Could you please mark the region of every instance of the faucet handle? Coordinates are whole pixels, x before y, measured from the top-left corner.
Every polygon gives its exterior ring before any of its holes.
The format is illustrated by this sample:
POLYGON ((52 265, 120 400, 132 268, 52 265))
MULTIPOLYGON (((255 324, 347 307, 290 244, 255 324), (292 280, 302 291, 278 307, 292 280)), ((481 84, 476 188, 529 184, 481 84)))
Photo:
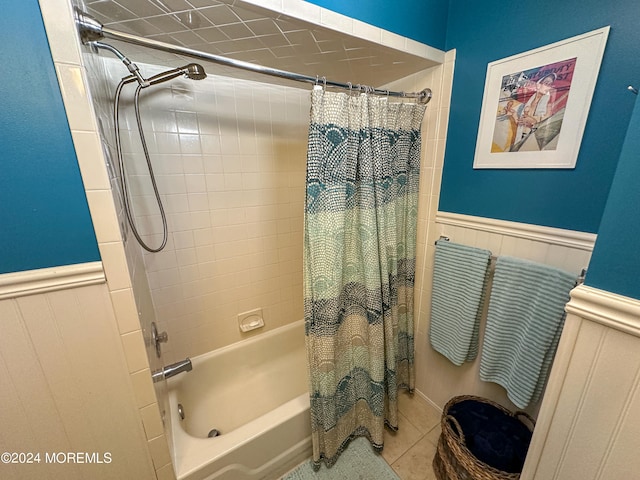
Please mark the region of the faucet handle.
POLYGON ((157 357, 160 358, 161 356, 161 343, 168 343, 168 335, 166 331, 162 332, 158 332, 157 326, 155 322, 151 322, 152 337, 152 341, 155 347, 157 357))

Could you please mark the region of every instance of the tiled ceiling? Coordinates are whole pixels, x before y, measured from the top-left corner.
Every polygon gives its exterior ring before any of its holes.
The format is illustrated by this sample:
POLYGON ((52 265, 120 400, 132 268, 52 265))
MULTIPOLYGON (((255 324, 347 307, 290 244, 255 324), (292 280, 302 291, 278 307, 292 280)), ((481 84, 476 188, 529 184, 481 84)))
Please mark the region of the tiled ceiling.
MULTIPOLYGON (((433 61, 269 10, 265 8, 236 0, 220 1, 214 0, 85 0, 87 12, 108 28, 213 54, 314 77, 319 76, 338 82, 379 86, 435 65, 433 61)), ((134 61, 176 67, 176 56, 118 42, 118 47, 134 61)), ((256 74, 240 74, 234 69, 204 64, 211 73, 232 75, 258 80, 256 74)))

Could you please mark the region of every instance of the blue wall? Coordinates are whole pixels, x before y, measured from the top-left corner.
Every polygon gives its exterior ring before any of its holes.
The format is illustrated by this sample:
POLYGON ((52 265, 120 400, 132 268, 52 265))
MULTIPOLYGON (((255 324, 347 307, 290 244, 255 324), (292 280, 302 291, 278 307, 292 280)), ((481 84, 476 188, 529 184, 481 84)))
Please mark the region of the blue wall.
POLYGON ((357 1, 335 0, 306 0, 309 2, 347 16, 431 46, 441 50, 445 50, 446 26, 449 4, 449 0, 407 0, 397 1, 390 5, 389 0, 371 0, 357 1))
POLYGON ((640 299, 640 189, 637 182, 640 177, 640 102, 636 101, 635 106, 618 166, 604 213, 585 284, 604 290, 640 299))
MULTIPOLYGON (((596 288, 640 299, 640 249, 638 241, 640 237, 640 188, 636 185, 640 174, 640 105, 626 88, 630 84, 640 87, 640 27, 640 2, 633 0, 610 2, 587 0, 521 2, 513 5, 495 1, 469 2, 465 0, 450 0, 444 50, 456 49, 456 64, 439 210, 597 233, 598 238, 585 283, 596 288), (609 25, 611 29, 576 167, 570 170, 473 170, 473 160, 487 67, 488 63, 603 27, 609 25)), ((363 7, 361 3, 335 0, 309 0, 317 4, 441 49, 439 28, 421 28, 426 10, 414 2, 403 2, 401 7, 387 8, 381 0, 363 7)))
POLYGON ((512 5, 496 1, 469 2, 461 0, 451 0, 445 49, 456 49, 456 61, 448 135, 439 209, 445 211, 590 232, 597 232, 620 153, 635 97, 626 90, 626 85, 640 82, 640 56, 637 49, 640 44, 640 3, 636 0, 619 0, 615 2, 588 0, 520 2, 512 5), (576 167, 572 170, 472 170, 487 64, 500 59, 596 29, 610 24, 611 29, 576 167))
POLYGON ((0 16, 0 29, 4 41, 0 43, 0 97, 3 101, 0 116, 0 143, 2 150, 0 185, 0 273, 5 273, 94 261, 100 258, 62 100, 37 0, 23 0, 5 5, 0 16))
MULTIPOLYGON (((600 233, 586 284, 640 299, 640 287, 636 280, 640 259, 636 246, 640 233, 640 217, 634 209, 640 199, 631 179, 640 173, 638 155, 640 140, 631 134, 640 128, 640 113, 634 113, 625 144, 625 136, 636 98, 625 89, 628 84, 640 84, 639 27, 640 1, 622 0, 612 3, 591 0, 559 2, 544 0, 507 9, 502 1, 467 2, 459 0, 443 1, 406 0, 393 9, 381 0, 366 4, 328 0, 311 0, 316 4, 439 48, 456 48, 457 54, 446 157, 440 205, 440 210, 600 233), (472 166, 487 63, 607 25, 612 26, 578 161, 576 170, 473 170, 472 166), (619 157, 620 167, 612 186, 619 157)), ((0 143, 3 149, 0 183, 0 273, 99 260, 99 255, 37 1, 27 0, 6 6, 0 19, 0 29, 11 42, 0 43, 0 59, 6 67, 0 71, 0 91, 4 103, 0 117, 0 143)))

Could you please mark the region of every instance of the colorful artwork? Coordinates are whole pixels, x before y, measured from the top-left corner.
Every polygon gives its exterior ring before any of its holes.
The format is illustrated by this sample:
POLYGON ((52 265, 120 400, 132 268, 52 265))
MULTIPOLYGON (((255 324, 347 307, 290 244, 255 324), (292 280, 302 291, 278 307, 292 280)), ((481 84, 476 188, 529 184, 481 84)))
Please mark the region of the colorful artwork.
POLYGON ((599 29, 488 63, 473 166, 474 169, 486 169, 575 168, 576 163, 610 27, 604 27, 599 29))
POLYGON ((497 111, 491 145, 491 153, 510 152, 541 151, 556 150, 561 133, 564 115, 577 61, 577 56, 566 60, 502 76, 497 111))

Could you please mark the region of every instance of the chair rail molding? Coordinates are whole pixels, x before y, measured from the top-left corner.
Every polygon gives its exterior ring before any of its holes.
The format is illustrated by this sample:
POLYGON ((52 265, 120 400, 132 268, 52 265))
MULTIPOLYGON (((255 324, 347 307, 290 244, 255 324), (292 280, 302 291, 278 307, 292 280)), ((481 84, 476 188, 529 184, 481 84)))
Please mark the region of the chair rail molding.
POLYGON ((461 227, 541 242, 592 252, 597 235, 590 233, 536 225, 475 216, 437 211, 435 223, 440 224, 461 227))
POLYGON ((635 336, 640 338, 640 300, 638 300, 584 285, 581 285, 572 290, 570 300, 566 307, 566 311, 580 317, 635 336))
POLYGON ((18 272, 8 273, 0 275, 0 300, 25 296, 103 283, 106 281, 102 261, 85 263, 18 272))

